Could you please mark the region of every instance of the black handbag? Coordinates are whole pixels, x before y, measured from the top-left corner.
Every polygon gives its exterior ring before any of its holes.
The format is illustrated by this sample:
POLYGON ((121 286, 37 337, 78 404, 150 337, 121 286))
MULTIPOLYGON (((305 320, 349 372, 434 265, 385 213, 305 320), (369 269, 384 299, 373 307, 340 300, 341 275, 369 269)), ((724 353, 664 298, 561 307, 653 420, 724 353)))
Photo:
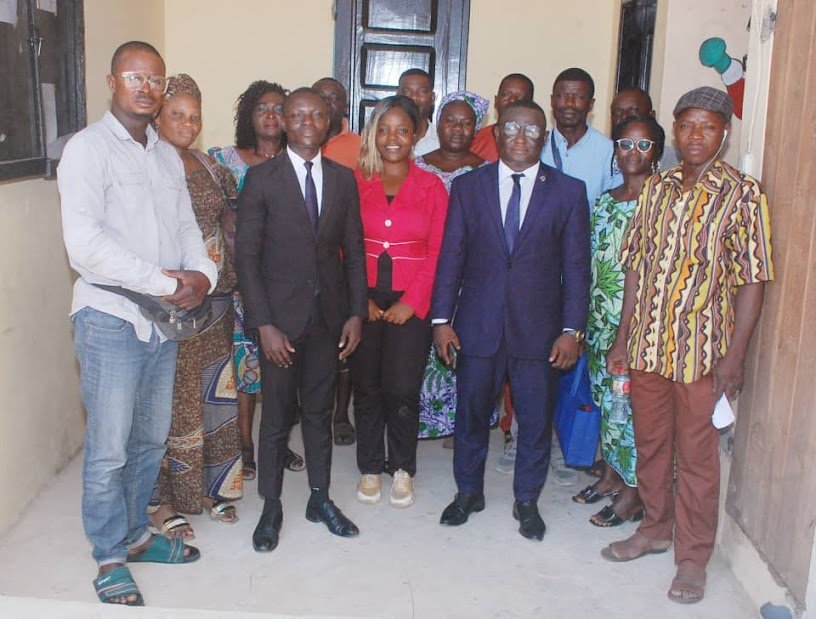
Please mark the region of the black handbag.
POLYGON ((231 294, 207 295, 202 304, 194 309, 186 310, 165 301, 161 297, 138 293, 122 287, 99 284, 93 284, 99 288, 121 295, 137 304, 142 315, 153 323, 160 332, 168 339, 174 341, 181 341, 190 339, 202 333, 222 318, 232 303, 231 294))

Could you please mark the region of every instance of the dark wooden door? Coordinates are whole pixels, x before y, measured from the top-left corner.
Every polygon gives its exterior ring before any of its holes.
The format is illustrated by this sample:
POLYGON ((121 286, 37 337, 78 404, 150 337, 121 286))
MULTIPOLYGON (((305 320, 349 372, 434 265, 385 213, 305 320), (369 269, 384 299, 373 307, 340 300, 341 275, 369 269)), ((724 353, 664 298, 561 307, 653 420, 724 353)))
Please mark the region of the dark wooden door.
POLYGON ((399 75, 408 68, 419 68, 428 71, 433 79, 437 101, 445 94, 465 87, 466 61, 470 0, 336 0, 334 75, 349 91, 351 129, 359 132, 377 100, 396 93, 399 75))

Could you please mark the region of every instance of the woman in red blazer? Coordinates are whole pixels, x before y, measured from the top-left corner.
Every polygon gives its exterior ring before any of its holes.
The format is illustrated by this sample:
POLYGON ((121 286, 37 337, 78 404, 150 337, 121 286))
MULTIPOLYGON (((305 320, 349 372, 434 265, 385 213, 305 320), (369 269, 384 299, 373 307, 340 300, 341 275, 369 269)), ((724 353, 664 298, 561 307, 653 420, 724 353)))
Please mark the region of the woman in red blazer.
POLYGON ((350 359, 357 428, 357 459, 361 476, 356 497, 363 503, 375 504, 381 499, 381 473, 393 473, 390 501, 393 506, 406 507, 414 503, 413 482, 416 464, 419 394, 430 339, 429 310, 437 260, 442 241, 448 198, 444 185, 435 175, 417 168, 412 161, 412 152, 420 119, 417 105, 405 96, 391 96, 379 102, 363 132, 359 167, 356 171, 364 233, 369 294, 369 320, 364 324, 361 344, 350 359))

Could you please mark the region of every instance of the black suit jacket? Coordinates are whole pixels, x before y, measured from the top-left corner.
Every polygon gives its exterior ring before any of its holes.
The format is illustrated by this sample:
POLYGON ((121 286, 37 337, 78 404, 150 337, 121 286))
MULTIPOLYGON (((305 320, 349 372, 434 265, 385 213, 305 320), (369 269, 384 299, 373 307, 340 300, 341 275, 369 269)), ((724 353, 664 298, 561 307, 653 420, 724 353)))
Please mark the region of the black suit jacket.
POLYGON ((246 328, 253 329, 271 323, 293 340, 302 334, 311 315, 314 298, 319 286, 321 305, 328 328, 339 337, 344 323, 352 315, 367 317, 367 287, 361 219, 356 182, 352 170, 322 157, 323 177, 322 205, 317 234, 315 238, 292 162, 286 152, 275 158, 248 170, 239 201, 235 250, 239 286, 244 302, 246 328))

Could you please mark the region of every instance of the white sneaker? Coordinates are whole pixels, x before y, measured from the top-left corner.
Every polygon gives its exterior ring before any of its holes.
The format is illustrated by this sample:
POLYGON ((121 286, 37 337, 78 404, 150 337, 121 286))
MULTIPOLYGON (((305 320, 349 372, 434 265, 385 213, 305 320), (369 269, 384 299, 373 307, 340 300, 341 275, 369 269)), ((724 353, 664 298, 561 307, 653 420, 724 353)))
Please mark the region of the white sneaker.
POLYGON ((407 507, 413 504, 415 499, 414 497, 412 477, 404 470, 399 469, 394 473, 390 496, 390 504, 396 507, 407 507))
POLYGON ((506 474, 512 474, 514 470, 517 451, 517 441, 508 433, 505 437, 504 449, 503 453, 499 458, 496 465, 496 471, 506 474))
POLYGON ((579 473, 577 470, 570 468, 566 465, 562 454, 559 447, 553 446, 551 461, 552 476, 554 483, 560 486, 571 486, 576 485, 579 479, 579 473))
POLYGON ((377 474, 362 474, 357 489, 357 500, 366 504, 377 504, 381 499, 381 475, 377 474))

